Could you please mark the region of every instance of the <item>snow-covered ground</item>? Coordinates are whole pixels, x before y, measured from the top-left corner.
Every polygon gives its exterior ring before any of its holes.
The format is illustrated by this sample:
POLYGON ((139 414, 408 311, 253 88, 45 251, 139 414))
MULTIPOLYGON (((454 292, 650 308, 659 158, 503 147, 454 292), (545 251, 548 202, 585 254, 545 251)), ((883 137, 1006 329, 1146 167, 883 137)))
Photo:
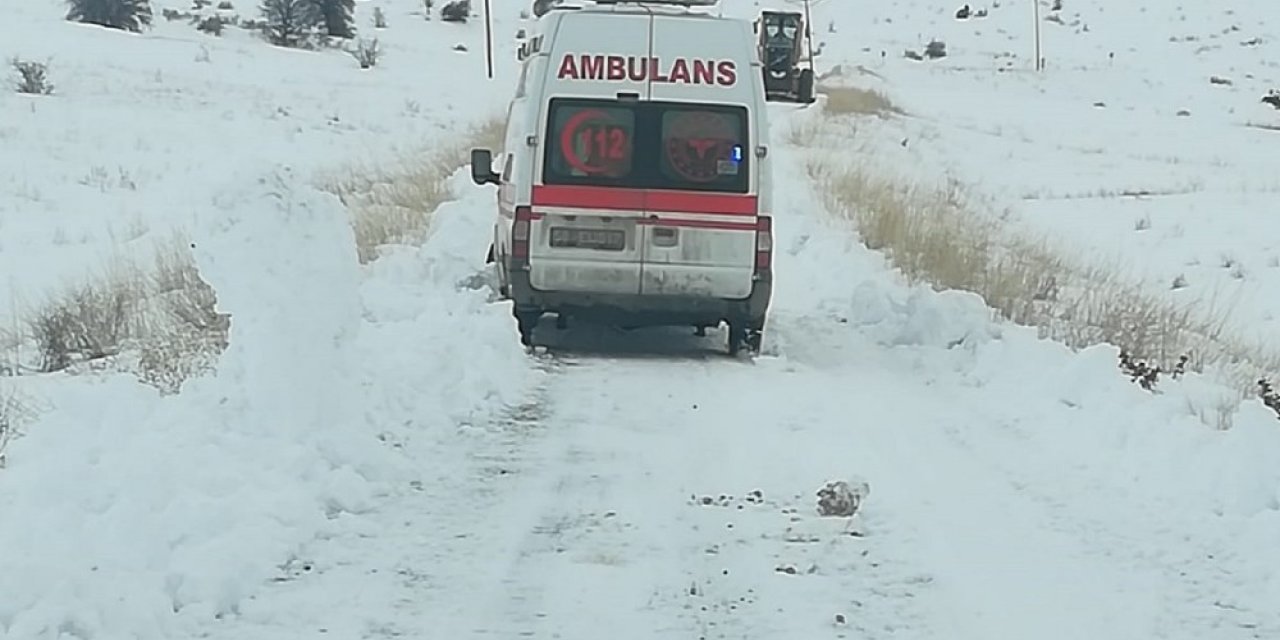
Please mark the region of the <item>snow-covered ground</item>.
MULTIPOLYGON (((484 81, 481 25, 439 25, 410 14, 417 2, 387 2, 386 65, 362 74, 346 54, 280 51, 238 34, 216 40, 175 22, 138 37, 62 23, 60 2, 38 0, 0 26, 0 55, 52 55, 56 95, 36 98, 0 94, 0 299, 28 298, 171 225, 185 229, 233 327, 217 372, 166 398, 122 375, 2 379, 34 396, 40 415, 11 446, 0 479, 0 638, 517 638, 1268 638, 1280 635, 1280 432, 1274 415, 1255 401, 1238 406, 1232 431, 1208 431, 1187 404, 1226 390, 1193 374, 1150 395, 1120 377, 1110 348, 1075 353, 993 320, 975 296, 909 288, 824 214, 800 167, 804 151, 778 142, 778 289, 764 356, 747 363, 720 355, 720 337, 659 330, 625 334, 589 327, 546 333, 554 349, 533 358, 520 351, 507 306, 491 302, 483 261, 494 194, 455 176, 458 200, 444 205, 423 248, 402 247, 361 268, 341 204, 312 188, 313 174, 431 144, 501 107, 510 86, 516 6, 500 7, 498 80, 484 81), (866 479, 871 493, 855 519, 816 517, 814 492, 830 479, 866 479)), ((1192 130, 1215 102, 1188 103, 1193 116, 1119 114, 1125 100, 1157 94, 1125 85, 1144 77, 1169 89, 1184 70, 1154 53, 1086 73, 1059 61, 1045 76, 927 69, 894 57, 921 37, 947 38, 957 64, 967 47, 944 6, 817 4, 818 27, 835 20, 848 64, 879 65, 888 89, 915 117, 861 127, 883 140, 886 167, 949 172, 1010 203, 1027 226, 1104 251, 1131 247, 1176 222, 1187 232, 1152 249, 1152 273, 1209 237, 1245 260, 1265 259, 1262 231, 1235 238, 1189 209, 1152 210, 1148 236, 1131 230, 1137 203, 1119 204, 1125 234, 1054 222, 1046 201, 1097 227, 1077 190, 1151 189, 1199 176, 1204 200, 1236 183, 1249 202, 1265 201, 1267 155, 1226 116, 1192 130), (1211 142, 1211 134, 1256 155, 1252 166, 1211 142), (1083 154, 1125 135, 1126 153, 1083 154), (1095 79, 1115 93, 1073 98, 1095 79), (1058 173, 1011 170, 1012 164, 1053 164, 1058 173), (1045 110, 1043 124, 1012 107, 1045 110), (1172 151, 1186 159, 1151 170, 1172 151), (912 135, 903 152, 894 126, 912 135)), ((1278 280, 1246 276, 1259 332, 1278 280)), ((1084 58, 1092 50, 1060 35, 1046 39, 1046 51, 1084 58)), ((803 112, 781 104, 771 111, 779 132, 803 112)), ((1242 115, 1257 100, 1238 77, 1242 115)), ((1265 3, 1240 26, 1263 29, 1265 3)), ((749 2, 726 0, 726 10, 752 12, 749 2)), ((366 32, 372 2, 358 5, 366 32)))

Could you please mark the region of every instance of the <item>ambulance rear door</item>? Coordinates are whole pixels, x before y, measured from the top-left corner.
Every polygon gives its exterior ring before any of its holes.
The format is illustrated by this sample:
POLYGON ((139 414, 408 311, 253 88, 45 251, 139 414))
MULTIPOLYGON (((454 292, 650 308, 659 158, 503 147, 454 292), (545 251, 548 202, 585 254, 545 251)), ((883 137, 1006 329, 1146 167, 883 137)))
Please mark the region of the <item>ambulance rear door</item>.
POLYGON ((759 213, 757 170, 754 152, 760 74, 754 66, 753 36, 746 22, 656 14, 652 24, 652 44, 659 71, 650 75, 650 108, 654 110, 652 128, 656 149, 651 186, 645 197, 645 217, 640 238, 643 263, 642 294, 703 296, 736 299, 750 296, 755 274, 757 217, 759 213))
POLYGON ((531 195, 530 284, 541 290, 612 294, 639 294, 643 252, 639 222, 644 216, 643 189, 645 168, 637 153, 637 137, 641 135, 636 109, 650 97, 647 77, 651 15, 645 10, 613 11, 583 10, 563 13, 551 39, 543 93, 545 105, 540 123, 538 159, 531 195))

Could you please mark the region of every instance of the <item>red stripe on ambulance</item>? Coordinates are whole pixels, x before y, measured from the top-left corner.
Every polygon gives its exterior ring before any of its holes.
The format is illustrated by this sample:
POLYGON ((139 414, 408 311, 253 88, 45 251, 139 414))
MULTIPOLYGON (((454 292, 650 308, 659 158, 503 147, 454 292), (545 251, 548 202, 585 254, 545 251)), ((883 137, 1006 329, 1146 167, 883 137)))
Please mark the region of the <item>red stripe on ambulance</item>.
POLYGON ((535 185, 532 192, 532 206, 579 208, 618 211, 713 214, 741 216, 756 216, 758 209, 758 198, 754 195, 667 191, 608 187, 546 185, 535 185))
POLYGON ((564 54, 557 73, 558 80, 582 80, 648 82, 660 83, 731 86, 737 82, 736 62, 732 60, 698 59, 676 58, 666 65, 659 57, 652 57, 588 54, 564 54))

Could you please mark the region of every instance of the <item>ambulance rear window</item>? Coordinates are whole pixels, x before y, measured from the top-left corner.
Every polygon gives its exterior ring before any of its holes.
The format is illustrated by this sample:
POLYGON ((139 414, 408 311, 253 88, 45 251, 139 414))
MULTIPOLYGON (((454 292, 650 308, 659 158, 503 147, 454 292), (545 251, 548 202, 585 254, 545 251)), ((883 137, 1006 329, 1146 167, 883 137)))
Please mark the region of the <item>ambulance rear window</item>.
POLYGON ((745 129, 741 111, 696 107, 665 108, 661 115, 661 150, 658 167, 665 183, 686 189, 691 185, 714 190, 745 191, 746 175, 744 168, 745 129))
POLYGON ((625 182, 630 179, 634 153, 633 142, 636 136, 634 111, 628 107, 620 107, 613 103, 560 105, 552 110, 548 173, 561 178, 577 181, 625 182))
POLYGON ((749 187, 747 123, 745 108, 739 106, 652 102, 621 103, 607 100, 553 99, 551 103, 543 180, 547 184, 565 184, 746 193, 749 187))

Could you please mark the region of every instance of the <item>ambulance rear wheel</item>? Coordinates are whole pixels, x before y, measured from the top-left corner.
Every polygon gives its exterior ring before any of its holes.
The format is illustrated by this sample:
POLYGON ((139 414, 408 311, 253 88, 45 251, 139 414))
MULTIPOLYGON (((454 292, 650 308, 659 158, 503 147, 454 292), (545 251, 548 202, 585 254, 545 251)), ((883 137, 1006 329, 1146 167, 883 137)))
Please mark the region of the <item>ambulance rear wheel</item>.
POLYGON ((748 343, 749 332, 745 323, 737 322, 732 322, 728 324, 727 337, 727 351, 730 356, 737 356, 740 352, 748 343))
POLYGON ((533 345, 533 334, 542 314, 540 310, 529 310, 515 309, 513 313, 517 323, 517 327, 520 337, 521 344, 527 347, 533 345))

